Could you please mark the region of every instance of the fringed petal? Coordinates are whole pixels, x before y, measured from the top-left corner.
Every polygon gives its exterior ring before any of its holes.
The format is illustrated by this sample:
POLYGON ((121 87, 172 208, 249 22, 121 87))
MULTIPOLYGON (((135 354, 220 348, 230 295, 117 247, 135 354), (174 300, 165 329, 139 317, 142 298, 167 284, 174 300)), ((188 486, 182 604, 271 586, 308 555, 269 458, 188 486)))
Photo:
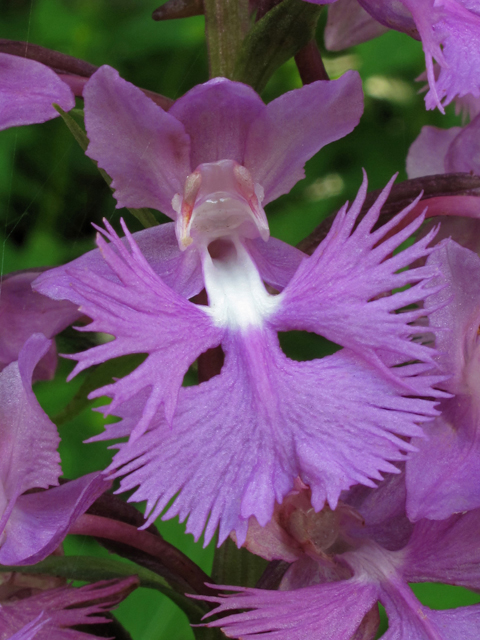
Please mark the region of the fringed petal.
POLYGON ((101 614, 113 608, 138 586, 138 580, 135 576, 124 579, 98 582, 78 588, 68 587, 45 591, 37 595, 8 602, 3 602, 0 608, 0 638, 7 640, 15 633, 24 631, 25 625, 37 623, 38 629, 34 640, 91 640, 98 637, 71 628, 76 626, 110 622, 110 619, 101 614), (45 624, 41 624, 40 616, 42 612, 47 620, 45 624))
POLYGON ((377 599, 377 590, 375 585, 355 579, 318 586, 308 587, 294 591, 271 591, 259 589, 241 589, 237 587, 222 587, 237 592, 210 598, 201 598, 221 605, 214 610, 215 614, 229 612, 233 610, 248 610, 241 613, 234 613, 206 625, 210 627, 220 627, 228 638, 241 638, 247 640, 267 637, 272 640, 350 640, 377 599))
POLYGON ((378 355, 379 350, 395 354, 399 364, 414 360, 433 363, 434 350, 411 338, 425 332, 425 328, 414 323, 427 314, 421 308, 398 314, 402 308, 423 303, 428 296, 435 292, 435 288, 427 288, 426 283, 439 272, 434 265, 399 271, 420 258, 428 256, 432 251, 428 245, 434 235, 434 231, 398 254, 390 255, 419 228, 423 221, 423 214, 395 234, 394 229, 417 203, 418 199, 389 222, 376 230, 372 231, 389 192, 393 179, 380 195, 376 202, 355 228, 356 222, 365 198, 367 184, 365 179, 357 197, 349 210, 345 207, 338 213, 329 233, 311 257, 302 262, 288 286, 280 296, 281 303, 272 321, 278 330, 304 330, 317 333, 340 345, 350 348, 366 359, 382 366, 378 355), (391 291, 408 286, 396 294, 391 291))
MULTIPOLYGON (((244 542, 248 518, 254 515, 263 527, 271 518, 275 502, 280 502, 291 489, 297 475, 311 487, 313 508, 320 510, 326 501, 335 509, 340 492, 356 483, 374 486, 374 480, 382 480, 381 472, 398 472, 391 462, 402 460, 412 448, 406 439, 422 433, 418 424, 436 415, 433 401, 404 397, 401 385, 396 386, 348 349, 317 361, 299 363, 288 360, 280 351, 276 337, 269 332, 251 331, 246 337, 234 333, 224 344, 226 359, 221 374, 198 386, 182 389, 171 430, 163 418, 157 417, 150 430, 134 442, 120 444, 112 466, 116 476, 123 476, 121 490, 137 488, 131 499, 135 501, 147 500, 149 523, 160 515, 171 499, 176 497, 165 517, 179 515, 182 520, 189 516, 187 528, 197 539, 209 520, 204 539, 208 542, 220 524, 219 543, 234 529, 239 545, 244 542)), ((144 400, 140 397, 116 412, 125 422, 108 426, 110 438, 127 432, 135 425, 144 400)), ((423 395, 432 394, 432 378, 421 375, 423 395)))
POLYGON ((108 223, 108 233, 103 234, 112 242, 111 246, 99 235, 98 244, 105 260, 111 271, 116 277, 117 283, 74 264, 65 272, 70 279, 70 284, 81 302, 80 310, 94 320, 85 330, 103 332, 115 336, 115 340, 73 356, 78 362, 72 376, 88 367, 118 356, 134 353, 149 353, 145 362, 129 375, 96 391, 91 397, 107 395, 114 399, 108 410, 114 412, 119 405, 131 398, 147 386, 151 390, 135 434, 143 432, 160 406, 164 405, 167 419, 171 420, 175 410, 177 394, 189 365, 203 352, 219 344, 223 335, 222 331, 214 327, 211 320, 201 307, 192 304, 169 288, 152 270, 124 225, 129 245, 128 249, 120 240, 108 223))

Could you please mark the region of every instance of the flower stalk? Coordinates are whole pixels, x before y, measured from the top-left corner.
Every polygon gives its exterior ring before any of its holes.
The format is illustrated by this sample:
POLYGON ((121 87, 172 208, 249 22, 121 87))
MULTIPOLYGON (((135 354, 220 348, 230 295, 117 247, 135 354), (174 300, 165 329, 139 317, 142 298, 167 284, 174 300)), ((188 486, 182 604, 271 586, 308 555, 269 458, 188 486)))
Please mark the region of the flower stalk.
POLYGON ((204 4, 205 18, 205 25, 210 77, 224 77, 232 79, 237 58, 244 38, 247 32, 249 19, 248 12, 248 0, 205 0, 204 4))

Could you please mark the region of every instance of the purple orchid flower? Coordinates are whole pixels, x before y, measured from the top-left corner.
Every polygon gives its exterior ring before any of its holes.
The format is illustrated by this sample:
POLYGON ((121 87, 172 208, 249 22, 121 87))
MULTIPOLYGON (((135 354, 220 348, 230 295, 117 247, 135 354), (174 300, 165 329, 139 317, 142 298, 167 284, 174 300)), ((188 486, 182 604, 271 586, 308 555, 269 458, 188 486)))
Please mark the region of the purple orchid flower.
MULTIPOLYGON (((77 307, 71 303, 64 301, 54 301, 33 291, 30 284, 37 278, 41 270, 30 270, 5 275, 0 283, 0 371, 4 369, 6 365, 18 359, 19 353, 27 339, 34 333, 41 333, 48 338, 52 338, 80 317, 77 307)), ((56 346, 52 341, 50 349, 40 361, 34 372, 33 381, 44 379, 51 379, 54 375, 57 363, 56 346)))
POLYGON ((97 241, 110 272, 108 278, 89 268, 96 260, 90 257, 41 275, 36 286, 44 294, 67 296, 81 304, 80 310, 94 320, 88 329, 113 334, 116 340, 75 356, 80 361, 74 372, 117 355, 135 352, 150 353, 145 362, 130 375, 94 393, 114 398, 107 410, 124 419, 107 427, 102 439, 130 436, 129 442, 121 445, 109 470, 122 477, 122 491, 139 487, 131 499, 146 500, 150 524, 176 494, 176 499, 164 517, 189 516, 187 528, 198 539, 209 517, 204 539, 209 541, 220 524, 219 542, 234 529, 240 545, 245 538, 248 518, 254 515, 263 526, 271 519, 275 500, 281 502, 299 475, 312 489, 312 504, 319 511, 327 500, 334 509, 341 491, 359 482, 372 486, 382 472, 397 471, 390 461, 402 460, 413 447, 404 439, 423 434, 418 424, 437 415, 433 402, 418 396, 442 397, 446 394, 431 387, 441 378, 424 374, 434 365, 433 350, 410 339, 424 329, 410 324, 426 314, 421 308, 402 313, 393 312, 423 300, 428 293, 423 284, 437 272, 429 266, 397 272, 429 252, 428 244, 433 234, 394 257, 387 257, 422 224, 422 216, 386 241, 386 237, 409 212, 416 201, 382 229, 372 231, 390 188, 385 189, 366 217, 353 230, 366 195, 366 180, 351 208, 342 208, 328 237, 311 257, 304 260, 280 295, 269 295, 248 248, 256 226, 258 235, 264 234, 266 220, 231 187, 231 164, 224 161, 201 167, 202 182, 190 212, 179 207, 183 221, 177 224, 180 245, 198 250, 210 306, 194 305, 165 284, 147 262, 126 227, 127 247, 110 227, 97 241), (345 347, 342 351, 318 361, 299 363, 288 360, 281 351, 276 332, 296 329, 316 332, 345 347), (206 349, 222 343, 226 361, 220 375, 196 387, 180 388, 188 365, 206 349), (229 208, 230 217, 216 215, 219 198, 235 200, 229 208), (380 295, 409 284, 410 288, 391 296, 380 295), (219 191, 224 183, 232 190, 219 191))
POLYGON ((108 224, 98 239, 100 251, 41 275, 34 288, 56 299, 69 299, 94 321, 87 329, 115 335, 115 340, 74 356, 79 361, 73 373, 122 354, 147 353, 149 357, 131 374, 93 393, 114 399, 106 410, 122 418, 121 422, 107 426, 103 439, 129 436, 108 470, 122 477, 122 491, 139 487, 131 499, 146 500, 150 524, 177 495, 165 517, 189 517, 187 529, 198 539, 204 528, 207 543, 220 524, 219 543, 234 529, 240 544, 245 539, 248 518, 253 515, 264 525, 271 519, 275 500, 281 502, 298 475, 312 487, 314 509, 321 510, 326 500, 334 509, 340 492, 359 482, 372 485, 412 448, 405 439, 423 433, 418 424, 437 415, 432 398, 446 395, 432 388, 439 376, 423 375, 434 366, 433 350, 412 340, 422 329, 411 324, 426 313, 420 308, 398 314, 394 311, 425 300, 424 282, 437 272, 429 266, 396 273, 426 254, 433 234, 394 257, 388 256, 421 225, 421 216, 396 235, 392 230, 417 202, 380 230, 372 231, 390 188, 386 188, 366 217, 354 228, 367 190, 366 180, 351 208, 343 207, 327 239, 310 259, 270 237, 263 204, 288 191, 303 175, 303 163, 323 145, 346 134, 357 122, 362 109, 359 77, 354 71, 333 82, 317 82, 286 94, 266 106, 250 87, 219 78, 191 90, 166 113, 108 67, 101 68, 87 83, 84 94, 89 153, 112 177, 118 206, 152 206, 173 216, 179 249, 173 250, 173 226, 143 231, 122 241, 108 224), (286 359, 279 346, 277 332, 291 330, 314 331, 344 347, 342 352, 314 362, 297 363, 286 359), (181 388, 185 373, 198 356, 221 343, 226 359, 220 375, 196 387, 181 388), (209 306, 195 305, 186 299, 206 288, 209 306), (283 292, 276 296, 267 292, 263 281, 283 292), (411 287, 390 297, 383 294, 407 285, 411 287))
POLYGON ((427 307, 433 305, 438 307, 430 316, 431 326, 436 328, 436 345, 439 353, 438 362, 440 369, 450 374, 450 378, 440 385, 453 396, 441 402, 442 414, 433 422, 424 427, 429 440, 415 442, 420 452, 407 463, 407 510, 410 518, 416 520, 421 518, 444 519, 457 512, 469 511, 480 507, 480 454, 478 443, 478 435, 480 431, 478 382, 480 353, 478 345, 478 330, 480 323, 480 259, 476 254, 448 239, 427 261, 438 265, 441 275, 432 281, 436 285, 441 284, 443 288, 425 301, 427 307))
POLYGON ((75 97, 69 86, 50 68, 36 61, 17 56, 0 53, 0 130, 15 126, 37 123, 41 123, 59 116, 59 114, 52 105, 57 104, 67 112, 75 106, 75 97))
POLYGON ((63 539, 74 520, 90 506, 110 485, 100 473, 93 473, 58 487, 58 479, 61 473, 59 455, 57 451, 59 440, 56 428, 40 407, 31 388, 32 375, 37 364, 51 348, 51 342, 41 334, 33 334, 20 351, 18 362, 11 362, 0 374, 0 563, 6 565, 34 564, 53 552, 63 539), (46 491, 28 493, 29 490, 51 487, 55 487, 46 491))
MULTIPOLYGON (((470 94, 477 98, 480 96, 480 3, 476 0, 358 0, 358 4, 376 21, 385 27, 404 32, 417 39, 421 39, 425 55, 428 82, 430 88, 425 98, 427 109, 438 107, 440 111, 455 98, 470 94), (439 73, 435 74, 434 59, 440 68, 439 73)), ((339 0, 329 8, 330 15, 326 33, 326 42, 333 50, 359 43, 380 35, 383 31, 354 6, 353 0, 339 0)), ((318 4, 324 4, 319 0, 306 0, 318 4)))
MULTIPOLYGON (((372 640, 376 635, 378 624, 377 601, 382 603, 389 619, 389 628, 381 640, 432 640, 476 640, 480 631, 480 605, 445 611, 434 611, 422 605, 408 586, 409 582, 443 582, 478 590, 480 583, 480 556, 477 541, 480 511, 454 516, 442 522, 421 521, 413 527, 404 515, 405 489, 402 475, 385 480, 380 489, 354 492, 343 497, 358 509, 362 517, 327 519, 327 525, 321 514, 311 515, 311 511, 303 511, 303 522, 309 521, 311 541, 306 553, 299 556, 286 573, 278 591, 223 586, 234 593, 204 599, 220 604, 214 614, 242 610, 210 623, 209 627, 220 627, 228 637, 252 640, 267 637, 273 640, 300 640, 307 637, 312 640, 372 640), (405 523, 403 543, 399 547, 398 530, 402 518, 405 523), (318 543, 326 540, 330 547, 319 547, 318 543)), ((298 512, 293 512, 286 521, 291 533, 298 534, 298 512)), ((277 544, 277 557, 282 557, 285 548, 277 544)), ((270 541, 270 554, 276 544, 270 541)))
POLYGON ((79 640, 92 640, 98 636, 83 632, 71 628, 76 626, 103 623, 107 623, 111 620, 101 614, 113 608, 133 591, 138 585, 138 579, 133 576, 122 580, 112 580, 95 583, 78 588, 66 587, 50 590, 25 598, 2 602, 0 606, 0 640, 79 640))

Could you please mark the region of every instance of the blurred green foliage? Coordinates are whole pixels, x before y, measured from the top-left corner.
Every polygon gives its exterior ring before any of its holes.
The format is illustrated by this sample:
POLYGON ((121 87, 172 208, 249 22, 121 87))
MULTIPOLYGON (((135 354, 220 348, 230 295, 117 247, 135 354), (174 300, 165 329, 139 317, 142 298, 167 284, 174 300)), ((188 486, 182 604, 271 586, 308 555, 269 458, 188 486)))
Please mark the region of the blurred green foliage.
MULTIPOLYGON (((272 234, 294 245, 346 200, 354 197, 362 179, 361 166, 366 169, 372 190, 383 186, 397 170, 400 180, 405 179, 405 158, 410 145, 426 123, 446 127, 460 123, 450 106, 446 117, 436 112, 426 112, 415 79, 425 68, 420 44, 394 31, 366 44, 338 54, 326 53, 322 46, 323 15, 317 34, 330 77, 337 77, 351 67, 360 70, 366 94, 363 120, 351 135, 328 146, 306 165, 306 178, 289 193, 267 207, 272 234)), ((0 211, 1 273, 37 266, 56 265, 72 259, 94 247, 91 222, 100 223, 104 216, 117 227, 121 214, 134 232, 140 225, 127 211, 117 211, 111 193, 89 159, 85 157, 60 119, 43 124, 0 133, 0 211)), ((156 24, 150 17, 156 3, 145 0, 3 0, 0 37, 33 42, 86 60, 97 65, 108 64, 117 68, 122 76, 140 86, 176 98, 196 84, 208 80, 202 17, 156 24)), ((189 639, 194 637, 182 613, 163 595, 143 589, 132 594, 118 609, 118 617, 136 640, 189 639)), ((72 478, 107 466, 112 454, 103 442, 83 446, 83 440, 102 431, 103 417, 88 408, 61 426, 61 452, 65 476, 72 478)), ((60 412, 80 388, 86 372, 67 385, 64 379, 72 367, 70 362, 62 360, 54 383, 40 383, 37 389, 40 402, 51 416, 60 412)), ((212 568, 213 546, 204 549, 183 533, 185 527, 174 521, 157 523, 163 536, 193 558, 207 573, 212 568)), ((451 587, 421 585, 414 588, 421 601, 436 609, 478 602, 478 595, 451 587)), ((295 340, 286 335, 281 342, 289 356, 302 360, 335 351, 335 346, 319 338, 295 340)), ((289 60, 270 80, 262 96, 267 101, 301 84, 294 62, 289 60)), ((70 537, 65 544, 67 553, 109 555, 89 539, 70 537)))

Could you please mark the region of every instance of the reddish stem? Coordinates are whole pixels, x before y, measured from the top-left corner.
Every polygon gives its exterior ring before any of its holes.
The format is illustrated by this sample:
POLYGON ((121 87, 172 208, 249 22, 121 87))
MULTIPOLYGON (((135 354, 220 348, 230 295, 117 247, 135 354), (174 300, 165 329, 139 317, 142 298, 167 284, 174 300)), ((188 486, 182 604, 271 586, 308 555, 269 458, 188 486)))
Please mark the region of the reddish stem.
POLYGON ((160 537, 144 530, 139 530, 135 527, 124 522, 90 514, 82 514, 69 530, 69 534, 83 535, 111 540, 128 545, 144 552, 156 558, 174 574, 180 576, 192 589, 196 593, 202 595, 212 595, 212 590, 206 586, 205 582, 212 582, 211 578, 186 556, 174 548, 176 553, 172 553, 172 546, 160 537))
POLYGON ((99 68, 87 62, 59 52, 38 45, 25 42, 4 39, 0 39, 0 52, 35 60, 58 71, 86 77, 90 77, 99 68))
POLYGON ((321 54, 315 41, 313 39, 295 55, 295 61, 302 81, 304 85, 320 80, 328 80, 330 79, 324 65, 321 54))
POLYGON ((204 12, 203 0, 166 0, 168 1, 153 11, 152 18, 157 21, 185 18, 200 15, 204 15, 205 11, 204 12))
MULTIPOLYGON (((34 60, 52 68, 71 88, 76 96, 82 96, 83 87, 89 77, 97 71, 98 67, 80 59, 34 44, 18 41, 4 39, 0 39, 0 52, 18 56, 34 60)), ((173 104, 173 100, 155 92, 148 90, 142 89, 144 94, 165 110, 168 110, 173 104)))

